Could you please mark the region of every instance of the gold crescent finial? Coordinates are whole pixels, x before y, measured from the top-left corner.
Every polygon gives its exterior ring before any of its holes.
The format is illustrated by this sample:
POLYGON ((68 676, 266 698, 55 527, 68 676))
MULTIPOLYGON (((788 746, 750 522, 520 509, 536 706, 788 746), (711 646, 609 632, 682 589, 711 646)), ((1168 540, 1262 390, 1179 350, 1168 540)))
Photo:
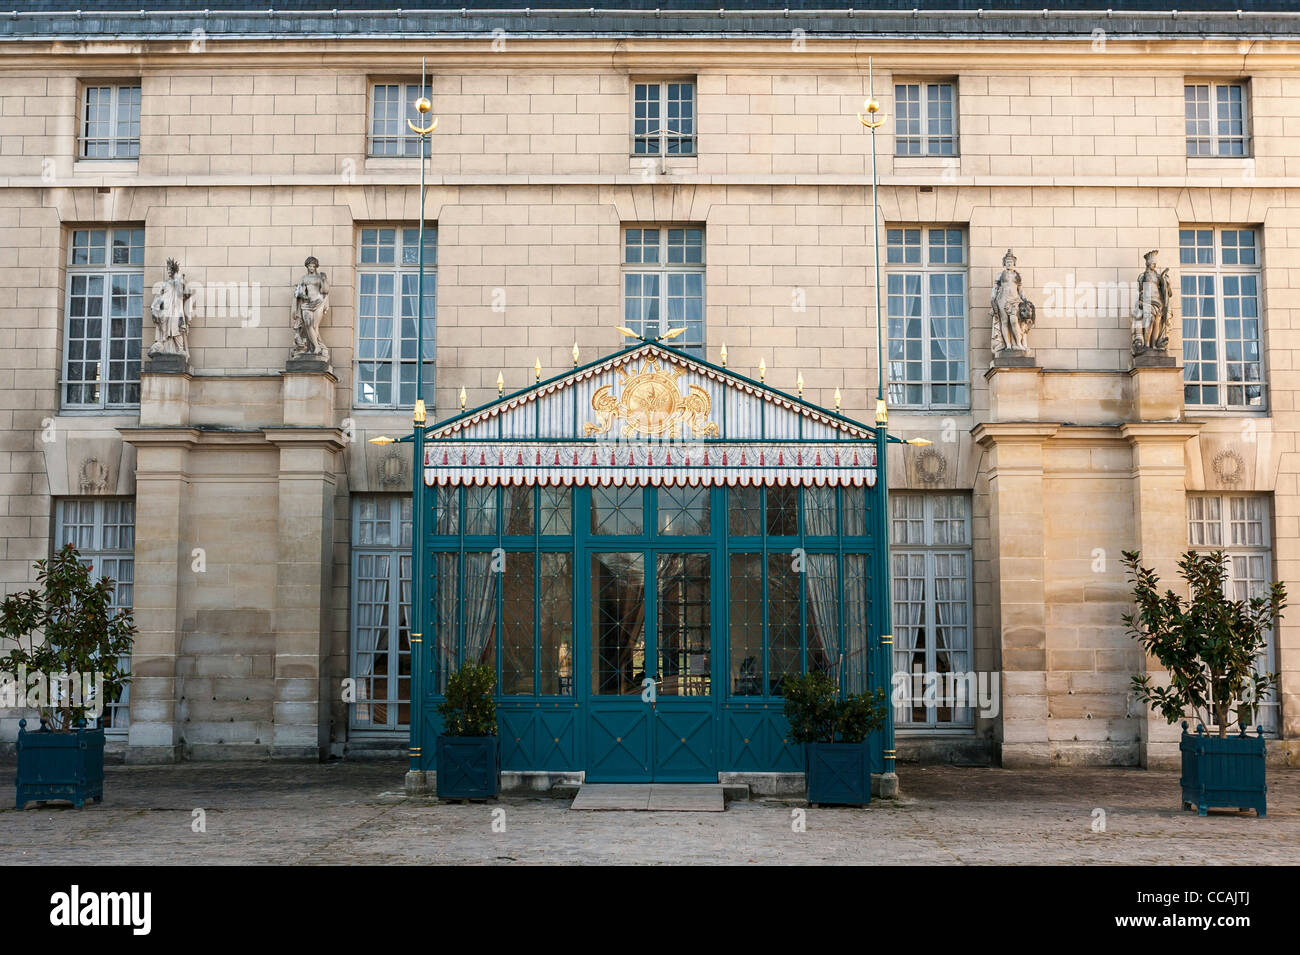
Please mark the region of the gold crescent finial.
POLYGON ((883 125, 884 121, 883 117, 878 119, 875 118, 880 109, 879 103, 873 98, 868 98, 864 103, 864 107, 868 114, 872 117, 870 120, 859 113, 858 118, 863 126, 872 129, 877 128, 883 125))

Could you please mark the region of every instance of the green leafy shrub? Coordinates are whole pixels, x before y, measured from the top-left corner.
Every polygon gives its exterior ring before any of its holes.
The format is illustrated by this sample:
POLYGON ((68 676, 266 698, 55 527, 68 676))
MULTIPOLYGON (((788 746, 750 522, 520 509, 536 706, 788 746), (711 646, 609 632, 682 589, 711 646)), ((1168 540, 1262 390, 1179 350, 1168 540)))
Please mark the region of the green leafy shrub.
POLYGON ((486 665, 465 664, 449 678, 444 699, 436 708, 443 719, 443 735, 458 737, 496 736, 497 730, 493 692, 496 681, 494 668, 486 665))
POLYGON ((1227 557, 1223 552, 1205 553, 1187 552, 1179 561, 1180 576, 1189 584, 1190 600, 1170 591, 1159 593, 1159 579, 1152 570, 1142 567, 1138 551, 1124 551, 1123 557, 1137 610, 1122 616, 1131 636, 1169 672, 1169 686, 1158 685, 1148 676, 1133 676, 1132 685, 1138 698, 1173 725, 1191 712, 1207 727, 1216 727, 1221 738, 1234 723, 1244 731, 1254 719, 1259 702, 1277 682, 1277 673, 1260 673, 1255 666, 1266 645, 1267 633, 1280 618, 1287 601, 1285 586, 1279 582, 1272 583, 1266 596, 1234 601, 1226 595, 1227 557))
POLYGON ((98 674, 102 676, 102 699, 88 699, 93 694, 63 692, 39 709, 53 731, 72 731, 83 719, 91 724, 107 700, 117 699, 129 677, 121 659, 130 653, 136 630, 129 610, 112 610, 113 581, 105 576, 96 581, 75 547, 69 542, 50 559, 35 561, 38 587, 8 595, 0 606, 0 643, 16 645, 1 659, 0 668, 16 680, 23 669, 50 679, 71 674, 98 674))
POLYGON ((878 688, 872 696, 852 695, 840 700, 837 683, 826 673, 815 672, 787 678, 783 686, 785 714, 791 726, 791 736, 796 743, 861 743, 870 732, 884 727, 886 715, 884 690, 878 688))

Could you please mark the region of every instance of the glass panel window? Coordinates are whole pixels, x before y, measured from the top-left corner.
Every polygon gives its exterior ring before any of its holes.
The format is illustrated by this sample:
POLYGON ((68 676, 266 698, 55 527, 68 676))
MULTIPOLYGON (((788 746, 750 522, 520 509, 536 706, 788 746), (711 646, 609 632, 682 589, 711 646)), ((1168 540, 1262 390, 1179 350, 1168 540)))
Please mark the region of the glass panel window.
POLYGON ((891 573, 895 671, 908 674, 909 700, 894 709, 899 727, 928 728, 971 726, 970 685, 972 613, 971 586, 970 497, 960 494, 926 494, 901 492, 890 495, 891 527, 891 573))
POLYGON ((957 156, 956 103, 956 83, 949 81, 938 82, 895 83, 896 132, 895 137, 896 156, 957 156))
POLYGON ((645 525, 643 509, 644 491, 638 487, 626 487, 600 486, 591 488, 591 533, 597 535, 637 536, 643 533, 645 525))
POLYGON ((421 96, 432 100, 431 86, 415 83, 377 83, 372 88, 370 127, 370 155, 376 157, 420 157, 422 137, 412 131, 407 124, 408 120, 421 127, 427 125, 429 119, 420 115, 414 105, 421 96))
POLYGON ((635 156, 692 156, 696 154, 696 110, 694 81, 684 79, 633 83, 632 118, 633 139, 631 152, 635 156))
POLYGON ((137 81, 129 84, 87 85, 84 90, 79 156, 83 159, 133 160, 139 157, 140 135, 141 87, 137 81))
POLYGON ((703 356, 705 307, 705 252, 703 228, 683 226, 634 227, 624 228, 623 286, 624 290, 624 325, 648 339, 655 339, 677 328, 685 330, 680 336, 668 342, 672 347, 703 356))
POLYGON ((665 487, 657 490, 657 509, 659 533, 666 535, 706 535, 710 532, 711 488, 707 486, 695 487, 665 487))
POLYGON ((1262 359, 1261 262, 1257 229, 1219 228, 1180 228, 1181 303, 1184 370, 1184 398, 1186 405, 1214 409, 1263 409, 1265 402, 1264 368, 1262 359))
MULTIPOLYGON (((112 580, 109 611, 131 611, 133 604, 135 523, 135 500, 128 498, 66 498, 56 502, 55 550, 69 543, 76 547, 82 559, 88 564, 95 579, 106 576, 112 580)), ((109 733, 124 734, 129 724, 129 682, 105 702, 102 714, 103 725, 109 733)), ((119 661, 124 671, 130 671, 130 659, 128 655, 119 661)))
POLYGON ((400 495, 359 495, 353 498, 352 527, 351 676, 355 683, 350 718, 352 728, 369 731, 405 731, 409 725, 410 678, 410 609, 411 601, 412 497, 400 495))
POLYGON ((887 311, 889 396, 891 405, 918 408, 963 408, 969 405, 968 308, 967 261, 964 229, 947 227, 887 228, 886 307, 887 311))
POLYGON ((593 694, 599 695, 641 694, 646 671, 645 600, 645 556, 640 553, 599 553, 591 556, 593 694))
MULTIPOLYGON (((1224 552, 1228 560, 1227 595, 1235 601, 1267 596, 1272 579, 1270 507, 1265 495, 1233 495, 1187 494, 1188 542, 1191 549, 1202 552, 1224 552)), ((1253 721, 1269 732, 1276 732, 1279 706, 1276 691, 1272 691, 1261 703, 1253 721)), ((1276 630, 1270 630, 1266 636, 1266 646, 1256 662, 1256 669, 1261 673, 1277 671, 1276 630)))
POLYGON ((1188 157, 1244 157, 1250 155, 1246 85, 1240 82, 1206 82, 1186 83, 1184 88, 1186 143, 1188 157))
POLYGON ((144 302, 143 289, 144 228, 127 226, 75 230, 71 233, 67 273, 67 288, 62 397, 65 409, 110 409, 139 407, 144 302))
MULTIPOLYGON (((355 402, 358 407, 413 407, 416 398, 417 338, 420 241, 418 226, 363 227, 359 232, 357 278, 358 292, 355 402)), ((437 228, 426 225, 424 240, 423 368, 425 396, 430 396, 434 385, 436 348, 437 228)))

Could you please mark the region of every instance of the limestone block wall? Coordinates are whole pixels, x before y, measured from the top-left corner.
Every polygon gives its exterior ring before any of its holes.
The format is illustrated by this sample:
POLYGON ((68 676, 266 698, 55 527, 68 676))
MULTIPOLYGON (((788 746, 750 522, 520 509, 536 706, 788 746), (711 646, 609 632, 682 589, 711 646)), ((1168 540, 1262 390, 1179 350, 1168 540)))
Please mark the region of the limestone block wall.
MULTIPOLYGON (((958 225, 968 234, 971 408, 954 412, 891 411, 894 432, 930 438, 946 465, 938 482, 918 471, 914 449, 896 449, 889 468, 892 488, 972 492, 975 668, 1003 671, 1003 715, 977 722, 975 736, 996 746, 1025 741, 1033 760, 1136 762, 1147 723, 1127 702, 1127 676, 1144 665, 1119 622, 1125 599, 1118 552, 1140 540, 1132 475, 1140 454, 1121 429, 1135 419, 1127 314, 1068 298, 1068 291, 1133 281, 1149 248, 1177 273, 1178 227, 1186 224, 1258 227, 1262 240, 1268 413, 1172 415, 1200 422, 1186 443, 1181 489, 1270 494, 1275 576, 1300 580, 1300 503, 1294 294, 1300 239, 1291 221, 1300 202, 1294 51, 1279 46, 1252 60, 1225 44, 1157 49, 961 45, 938 41, 876 53, 876 95, 892 116, 894 79, 956 78, 961 155, 953 160, 894 158, 891 122, 879 134, 881 225, 958 225), (997 413, 988 368, 988 295, 1006 249, 1015 249, 1026 292, 1040 307, 1031 340, 1041 369, 1029 417, 997 413), (1253 154, 1246 161, 1186 159, 1181 88, 1192 64, 1217 76, 1248 76, 1253 154), (1001 420, 1054 428, 1029 450, 1037 499, 1021 504, 1042 529, 1026 535, 1000 501, 1010 458, 971 433, 1001 420), (1228 486, 1212 465, 1226 449, 1250 466, 1228 486), (1016 617, 1009 605, 1039 608, 1034 619, 1016 617)), ((185 537, 212 541, 203 580, 140 545, 141 599, 164 617, 171 600, 183 638, 141 680, 142 702, 171 665, 180 679, 174 704, 197 755, 231 745, 271 746, 276 689, 277 616, 289 598, 275 591, 282 457, 261 431, 286 424, 279 374, 289 351, 292 290, 309 253, 330 276, 332 307, 323 332, 337 377, 326 424, 346 435, 331 472, 322 675, 334 684, 348 674, 351 494, 395 490, 409 479, 409 451, 367 445, 368 436, 407 433, 410 413, 354 406, 358 230, 372 224, 413 224, 420 216, 417 161, 366 156, 371 83, 413 79, 423 48, 388 40, 379 57, 304 45, 293 58, 267 46, 170 57, 72 49, 0 56, 0 588, 24 587, 51 544, 53 498, 79 494, 86 460, 108 464, 104 494, 136 494, 137 448, 118 433, 142 424, 133 414, 73 414, 59 409, 68 237, 76 226, 129 222, 145 227, 145 293, 174 255, 191 281, 240 301, 205 300, 190 338, 194 379, 185 424, 259 437, 196 445, 184 464, 185 537), (81 82, 139 77, 143 88, 139 162, 102 164, 75 160, 81 82)), ((801 373, 810 399, 871 420, 876 380, 869 137, 857 122, 867 78, 850 44, 793 52, 785 42, 662 49, 577 40, 561 62, 519 40, 501 55, 440 47, 432 75, 435 133, 424 212, 438 230, 437 385, 431 401, 434 418, 494 397, 498 372, 510 390, 569 366, 575 341, 585 361, 621 344, 621 227, 630 224, 696 223, 706 229, 706 346, 712 359, 726 343, 730 365, 791 391, 801 373), (630 87, 640 78, 695 77, 698 93, 698 156, 648 164, 630 154, 630 87)), ((1300 738, 1300 621, 1279 627, 1283 739, 1300 738)), ((347 739, 347 708, 327 689, 320 694, 329 741, 347 739)), ((1162 539, 1157 560, 1166 578, 1183 539, 1162 539)), ((1173 494, 1159 520, 1177 529, 1182 496, 1173 494)), ((1181 354, 1181 328, 1174 322, 1170 353, 1181 354)))

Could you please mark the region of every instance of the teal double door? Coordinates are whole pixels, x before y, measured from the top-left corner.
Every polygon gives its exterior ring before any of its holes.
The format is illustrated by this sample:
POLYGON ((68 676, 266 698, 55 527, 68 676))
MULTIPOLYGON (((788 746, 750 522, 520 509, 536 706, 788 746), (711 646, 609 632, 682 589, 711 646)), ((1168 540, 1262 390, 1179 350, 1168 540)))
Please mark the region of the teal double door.
POLYGON ((586 725, 586 779, 595 782, 716 782, 718 766, 717 702, 726 668, 721 663, 721 559, 715 548, 692 548, 687 544, 674 549, 663 545, 607 548, 595 545, 585 548, 585 595, 591 606, 578 616, 587 620, 589 682, 586 725))

